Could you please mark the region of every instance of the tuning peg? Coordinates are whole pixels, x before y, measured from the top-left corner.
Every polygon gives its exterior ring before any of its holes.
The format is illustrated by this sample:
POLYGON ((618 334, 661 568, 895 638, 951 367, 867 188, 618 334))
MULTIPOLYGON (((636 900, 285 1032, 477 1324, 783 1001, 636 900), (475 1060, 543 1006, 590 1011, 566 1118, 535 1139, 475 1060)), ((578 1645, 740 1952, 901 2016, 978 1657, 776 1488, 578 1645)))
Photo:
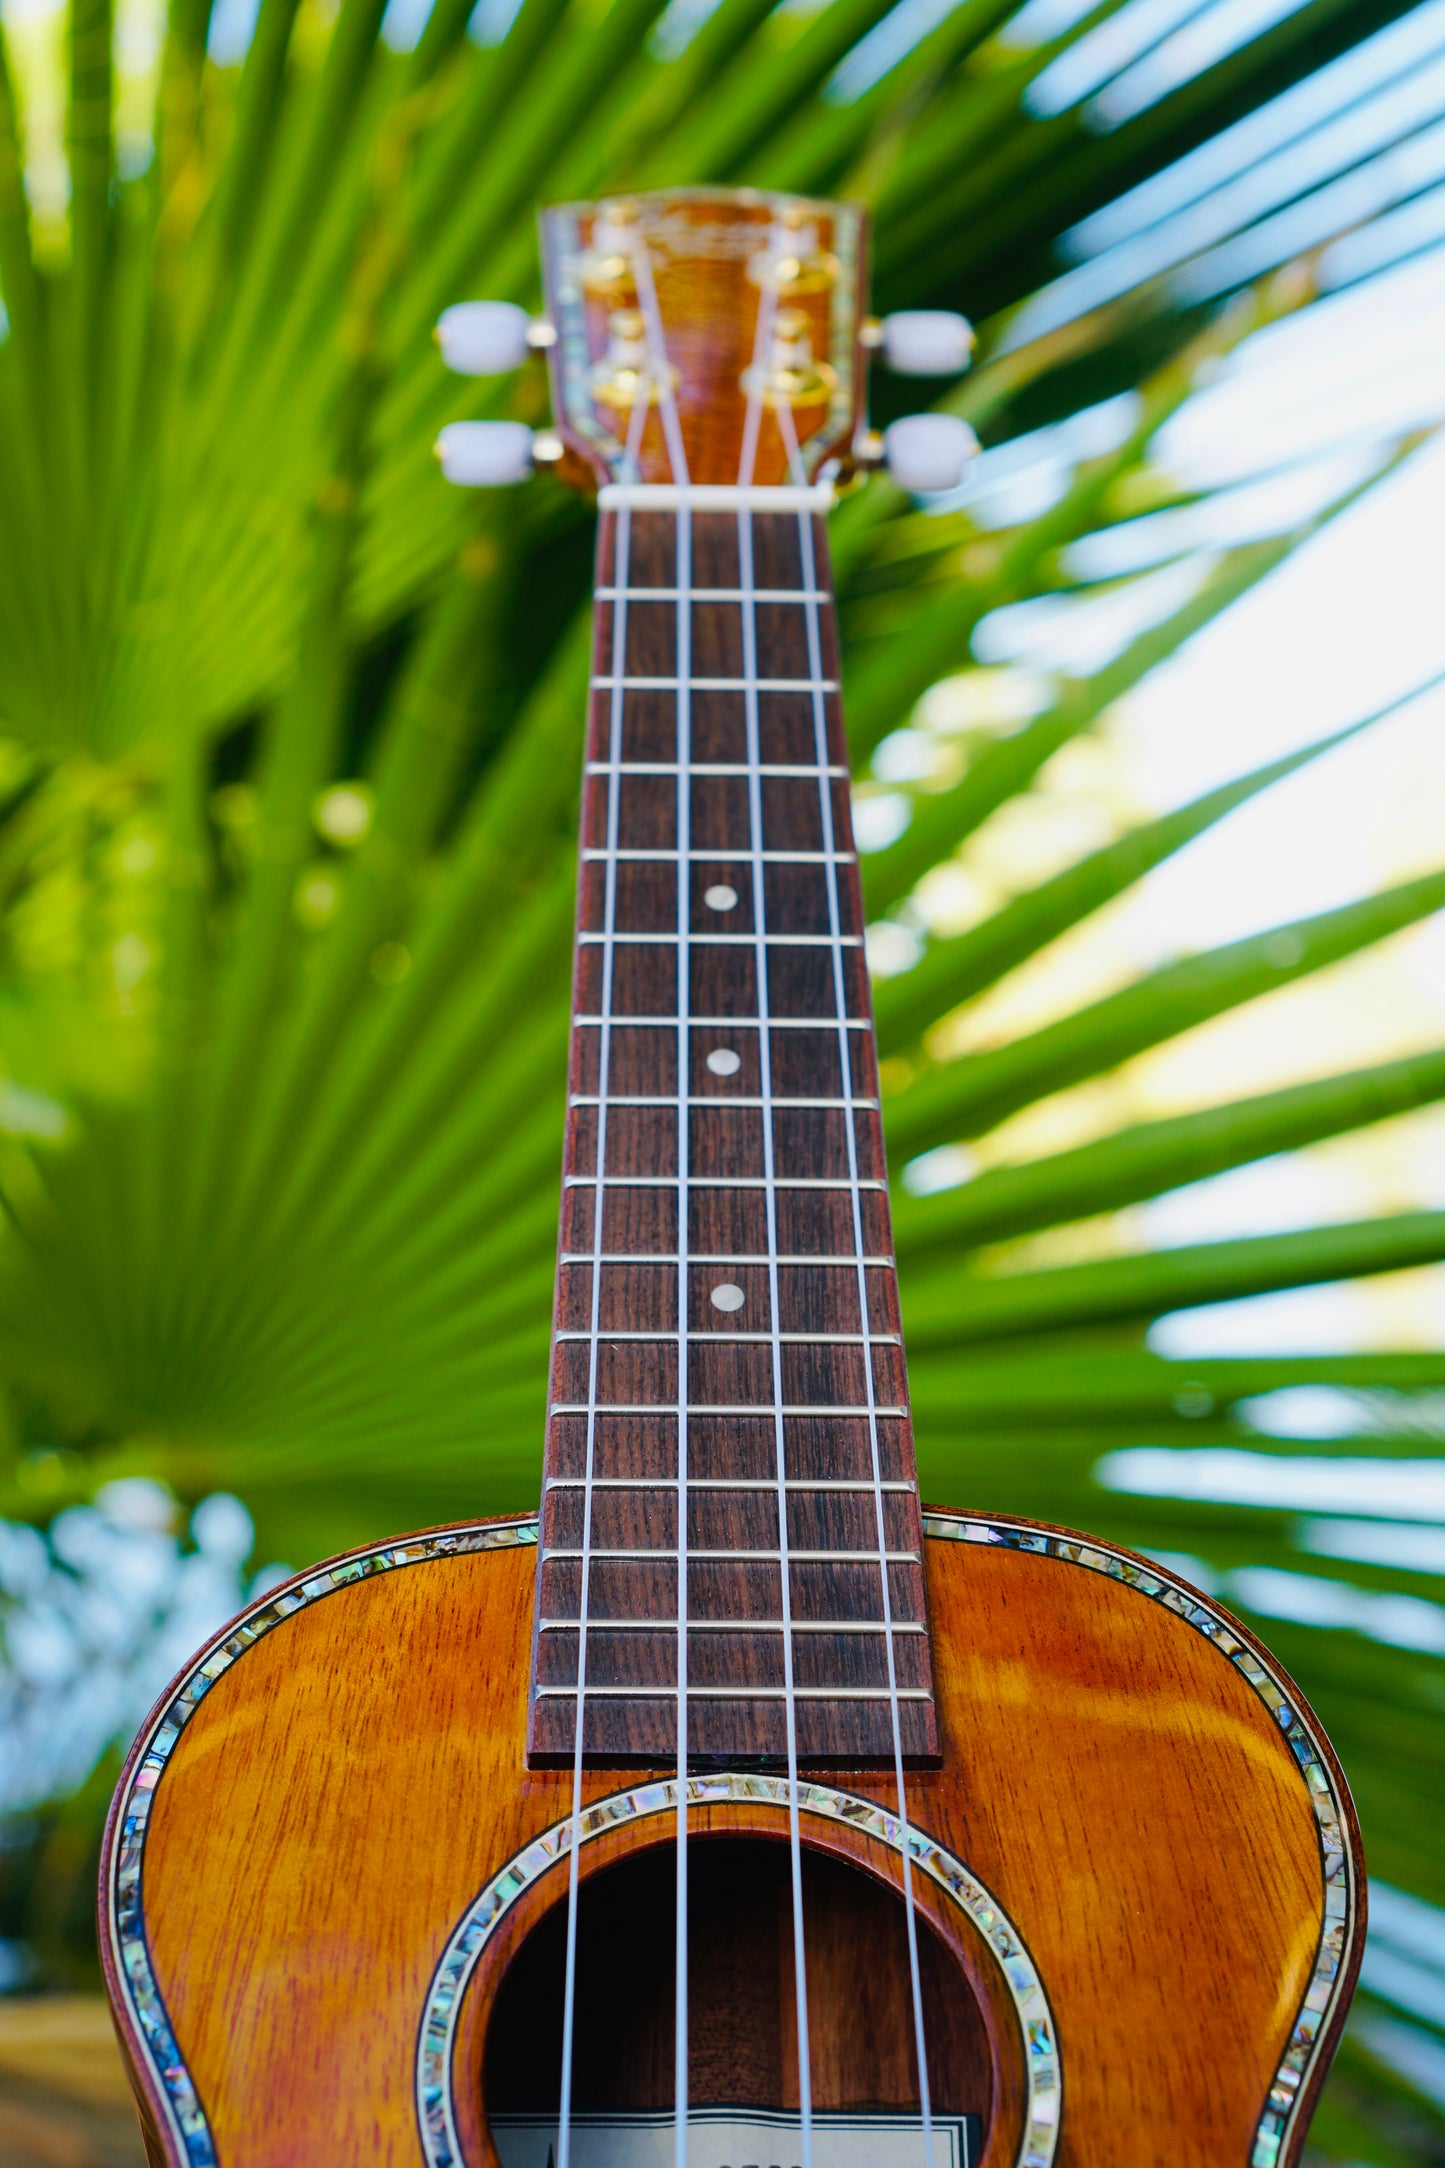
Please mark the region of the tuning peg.
POLYGON ((525 310, 513 303, 492 301, 471 301, 448 307, 437 321, 436 335, 446 367, 462 375, 477 376, 508 373, 519 367, 531 350, 555 343, 555 330, 545 319, 531 319, 525 310))
POLYGON ((876 334, 886 365, 895 373, 911 376, 954 376, 967 369, 976 338, 969 320, 957 312, 941 310, 911 310, 893 313, 883 319, 876 334))
POLYGON ((446 480, 463 487, 490 487, 517 484, 530 478, 539 449, 546 453, 552 449, 550 436, 540 446, 532 431, 523 422, 503 421, 457 421, 441 428, 434 448, 446 480))
POLYGON ((980 449, 976 434, 964 420, 942 413, 926 413, 897 420, 884 433, 884 459, 891 478, 907 491, 926 494, 956 488, 962 480, 967 465, 980 449))

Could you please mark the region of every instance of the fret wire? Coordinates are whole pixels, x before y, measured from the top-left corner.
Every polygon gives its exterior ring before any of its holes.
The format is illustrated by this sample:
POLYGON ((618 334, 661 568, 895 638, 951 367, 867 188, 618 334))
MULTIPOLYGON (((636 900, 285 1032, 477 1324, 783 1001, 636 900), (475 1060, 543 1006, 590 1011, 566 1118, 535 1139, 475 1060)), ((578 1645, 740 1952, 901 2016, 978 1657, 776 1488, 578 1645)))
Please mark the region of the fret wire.
MULTIPOLYGON (((793 692, 823 694, 838 691, 837 681, 798 678, 752 679, 734 677, 620 676, 608 674, 593 677, 589 682, 594 690, 653 690, 793 692)), ((679 613, 679 624, 685 613, 679 613)))
MULTIPOLYGON (((872 1478, 862 1479, 793 1477, 785 1479, 784 1489, 801 1493, 845 1494, 872 1492, 872 1478)), ((776 1478, 716 1477, 690 1477, 687 1481, 690 1489, 707 1490, 776 1491, 776 1478)), ((674 1479, 667 1477, 593 1477, 593 1488, 628 1489, 672 1488, 674 1479)), ((550 1476, 545 1479, 545 1489, 573 1490, 583 1486, 585 1479, 581 1477, 550 1476)), ((912 1483, 902 1479, 890 1479, 883 1482, 885 1491, 906 1493, 912 1491, 912 1483)))
MULTIPOLYGON (((870 1492, 873 1488, 873 1476, 786 1476, 783 1488, 803 1492, 870 1492)), ((777 1476, 688 1476, 689 1489, 772 1489, 779 1489, 777 1476)), ((594 1476, 590 1485, 596 1489, 672 1489, 675 1480, 670 1476, 594 1476)), ((580 1489, 586 1476, 548 1476, 545 1489, 580 1489)), ((913 1484, 891 1475, 884 1485, 885 1492, 910 1492, 913 1484)))
MULTIPOLYGON (((834 600, 831 592, 825 590, 765 589, 750 593, 742 588, 693 588, 687 592, 687 598, 694 602, 739 601, 750 599, 757 602, 802 603, 810 601, 827 602, 834 600)), ((644 588, 597 587, 593 595, 599 600, 677 600, 683 598, 683 590, 664 586, 644 588)))
MULTIPOLYGON (((565 1264, 675 1264, 680 1261, 678 1252, 562 1251, 558 1262, 565 1264)), ((724 1265, 766 1265, 770 1260, 763 1253, 690 1253, 685 1261, 695 1264, 724 1265)), ((776 1261, 782 1267, 822 1267, 853 1266, 855 1257, 828 1254, 808 1255, 787 1253, 779 1254, 776 1261)), ((869 1255, 864 1261, 869 1267, 890 1268, 896 1263, 891 1255, 869 1255)))
MULTIPOLYGON (((584 773, 591 775, 623 774, 672 775, 679 772, 679 763, 660 760, 588 760, 584 765, 584 773)), ((761 776, 808 779, 826 776, 835 779, 846 779, 851 771, 835 763, 823 766, 800 763, 764 763, 757 771, 761 776)), ((688 762, 688 772, 694 776, 719 777, 748 777, 752 772, 746 764, 734 762, 688 762)))
MULTIPOLYGON (((751 1109, 826 1110, 844 1110, 878 1111, 881 1103, 875 1098, 777 1098, 767 1099, 754 1095, 730 1095, 714 1092, 688 1095, 688 1107, 739 1107, 751 1109)), ((676 1100, 670 1095, 607 1094, 606 1104, 614 1106, 673 1106, 676 1100)), ((599 1094, 569 1094, 568 1105, 574 1107, 596 1106, 603 1103, 599 1094)))
POLYGON ((843 864, 857 864, 857 854, 853 852, 789 851, 765 849, 757 851, 724 845, 714 849, 690 848, 684 852, 662 847, 620 846, 615 849, 602 846, 583 846, 580 853, 583 859, 599 862, 611 857, 628 861, 675 862, 682 858, 704 862, 748 862, 756 859, 766 863, 824 864, 831 862, 843 864))
MULTIPOLYGON (((694 1016, 682 1018, 672 1014, 631 1013, 613 1014, 605 1018, 599 1013, 583 1012, 572 1016, 573 1025, 596 1027, 605 1021, 612 1025, 675 1028, 680 1022, 697 1029, 720 1030, 744 1030, 759 1028, 759 1017, 694 1016)), ((766 1019, 769 1029, 805 1029, 814 1031, 831 1028, 865 1031, 871 1029, 870 1018, 827 1019, 822 1025, 814 1018, 771 1018, 766 1019)))
MULTIPOLYGON (((687 1334, 688 1340, 712 1343, 771 1343, 775 1336, 782 1345, 864 1345, 902 1345, 900 1336, 893 1333, 860 1333, 816 1331, 785 1331, 775 1335, 769 1331, 690 1329, 687 1334)), ((671 1343, 677 1338, 676 1334, 653 1330, 603 1328, 602 1338, 611 1343, 671 1343)), ((583 1329, 558 1329, 554 1337, 561 1344, 589 1339, 589 1334, 583 1329)))
MULTIPOLYGON (((772 1416, 779 1412, 775 1403, 716 1402, 712 1403, 688 1403, 687 1415, 772 1416)), ((785 1404, 780 1408, 783 1416, 832 1418, 869 1415, 868 1405, 838 1404, 785 1404)), ((678 1412, 676 1402, 670 1399, 662 1402, 596 1403, 596 1413, 636 1415, 671 1415, 678 1412)), ((552 1415, 588 1413, 587 1402, 556 1402, 551 1409, 552 1415)), ((881 1417, 906 1418, 909 1411, 905 1406, 877 1405, 876 1412, 881 1417)))
MULTIPOLYGON (((781 1633, 784 1629, 782 1620, 701 1619, 693 1616, 689 1622, 688 1632, 781 1633)), ((790 1629, 794 1634, 811 1633, 880 1634, 885 1631, 881 1621, 794 1621, 790 1629)), ((593 1619, 589 1619, 589 1634, 604 1631, 638 1632, 657 1631, 676 1632, 676 1621, 672 1619, 593 1619)), ((559 1616, 539 1620, 538 1632, 577 1631, 578 1619, 559 1616)), ((928 1629, 923 1621, 896 1621, 891 1630, 896 1634, 925 1635, 928 1629)))
MULTIPOLYGON (((811 676, 794 679, 762 678, 745 644, 744 677, 713 680, 690 675, 688 611, 679 611, 677 676, 634 679, 619 662, 592 682, 600 692, 610 692, 614 711, 624 705, 622 696, 634 687, 676 691, 678 704, 679 758, 674 762, 595 761, 587 763, 588 774, 670 774, 677 780, 679 850, 622 846, 613 833, 605 846, 587 846, 581 856, 606 866, 610 886, 619 862, 751 865, 755 891, 754 932, 740 934, 695 932, 685 921, 686 884, 678 881, 678 932, 618 931, 615 922, 581 930, 579 941, 603 948, 606 978, 620 944, 742 946, 753 940, 764 986, 769 947, 806 946, 834 953, 835 1016, 768 1017, 764 992, 758 1016, 705 1018, 689 1014, 687 985, 681 986, 675 1014, 612 1016, 610 994, 603 997, 604 1016, 582 1011, 572 1019, 575 1030, 662 1029, 677 1032, 679 1092, 674 1095, 609 1093, 601 1076, 597 1092, 570 1095, 569 1107, 596 1106, 599 1152, 594 1173, 567 1177, 568 1187, 594 1186, 597 1225, 591 1252, 563 1252, 562 1262, 597 1265, 647 1262, 678 1267, 679 1321, 677 1332, 605 1332, 598 1321, 598 1339, 678 1346, 678 1393, 664 1403, 601 1403, 589 1392, 589 1417, 605 1414, 677 1416, 678 1480, 591 1476, 593 1489, 676 1490, 681 1513, 686 1498, 710 1489, 794 1495, 809 1491, 911 1496, 916 1488, 910 1480, 882 1479, 877 1452, 879 1420, 906 1420, 907 1406, 880 1406, 870 1358, 865 1405, 784 1404, 775 1357, 775 1391, 768 1403, 691 1403, 687 1387, 688 1344, 733 1339, 784 1346, 811 1342, 843 1346, 900 1345, 900 1335, 868 1330, 866 1289, 859 1285, 865 1328, 862 1332, 785 1334, 776 1326, 759 1333, 691 1331, 686 1327, 687 1265, 760 1265, 769 1271, 775 1290, 779 1268, 841 1267, 891 1269, 892 1257, 867 1255, 862 1245, 861 1190, 885 1191, 887 1182, 858 1175, 859 1147, 849 1122, 848 1176, 841 1178, 776 1177, 775 1172, 750 1177, 700 1175, 689 1166, 691 1108, 726 1104, 769 1113, 774 1109, 879 1113, 879 1099, 854 1095, 782 1100, 772 1097, 765 1079, 761 1093, 736 1096, 685 1091, 693 1028, 756 1033, 762 1046, 773 1029, 836 1032, 846 1080, 853 1079, 848 1032, 871 1029, 870 1017, 847 1015, 841 950, 863 946, 858 936, 841 934, 837 866, 857 863, 857 853, 835 849, 831 802, 824 805, 824 849, 813 852, 771 851, 762 846, 761 822, 755 813, 751 849, 695 849, 690 839, 690 781, 693 774, 746 777, 753 810, 764 777, 814 778, 821 800, 830 800, 830 781, 846 777, 846 766, 829 761, 824 696, 835 689, 834 681, 822 677, 816 613, 828 592, 813 586, 785 597, 803 604, 808 614, 811 676), (603 1252, 599 1226, 605 1189, 676 1187, 682 1228, 687 1225, 687 1200, 696 1188, 760 1190, 770 1203, 776 1189, 820 1190, 852 1197, 855 1239, 852 1255, 780 1256, 771 1230, 768 1251, 761 1256, 687 1252, 686 1239, 674 1252, 603 1252), (688 1476, 686 1469, 688 1423, 693 1414, 771 1419, 780 1433, 784 1418, 869 1418, 875 1464, 873 1479, 715 1478, 688 1476), (686 759, 690 693, 713 688, 742 690, 753 713, 764 690, 794 690, 811 696, 819 754, 816 763, 765 764, 752 732, 748 763, 693 764, 686 759), (666 1177, 609 1174, 599 1138, 609 1105, 676 1108, 678 1121, 678 1173, 666 1177), (822 865, 827 879, 831 932, 790 936, 765 928, 762 867, 773 862, 822 865)), ((589 1516, 582 1549, 544 1550, 543 1557, 572 1560, 588 1555, 608 1559, 675 1557, 679 1560, 678 1619, 672 1622, 638 1621, 638 1630, 676 1632, 679 1642, 679 1686, 663 1690, 663 1698, 679 1697, 685 1710, 688 1691, 685 1645, 688 1629, 686 1559, 782 1562, 790 1557, 786 1526, 776 1551, 690 1551, 684 1532, 676 1550, 599 1549, 593 1542, 589 1516)), ((884 1588, 889 1622, 822 1621, 797 1623, 789 1630, 927 1633, 922 1621, 891 1621, 891 1594, 884 1588)), ((615 604, 614 627, 632 601, 686 601, 692 592, 685 583, 674 589, 632 589, 623 584, 598 596, 615 604)), ((917 1552, 792 1552, 801 1562, 917 1561, 917 1552)), ((755 636, 753 605, 773 592, 739 587, 735 595, 755 636)), ((901 1693, 890 1662, 890 1687, 860 1690, 861 1697, 882 1702, 901 1693)), ((546 1488, 585 1491, 586 1478, 549 1478, 546 1488)), ((694 1689, 746 1701, 758 1688, 694 1689)), ((566 1694, 584 1701, 590 1689, 581 1671, 566 1694)), ((687 581, 686 537, 678 536, 679 580, 687 581)), ((569 1328, 556 1337, 575 1344, 593 1335, 569 1328)), ((838 1689, 799 1689, 808 1698, 829 1700, 838 1689)), ((544 1621, 558 1630, 585 1631, 585 1622, 544 1621)), ((583 1413, 576 1403, 555 1403, 552 1413, 583 1413)), ((929 1688, 903 1690, 909 1698, 928 1701, 929 1688)), ((607 1690, 623 1700, 642 1690, 625 1687, 607 1690)), ((722 599, 724 591, 697 591, 697 599, 722 599)), ((752 1623, 751 1630, 785 1632, 781 1619, 774 1630, 752 1623)), ((708 1630, 726 1631, 728 1622, 708 1622, 708 1630)), ((597 1296, 601 1274, 594 1271, 592 1293, 597 1296)), ((613 1622, 595 1621, 612 1632, 620 1630, 613 1622)))
MULTIPOLYGON (((680 1692, 701 1699, 721 1699, 745 1701, 786 1699, 791 1692, 794 1699, 815 1701, 890 1700, 889 1688, 832 1687, 826 1686, 793 1688, 752 1685, 737 1687, 694 1686, 678 1687, 651 1685, 587 1686, 584 1691, 587 1698, 676 1700, 680 1692)), ((577 1699, 576 1686, 539 1685, 535 1689, 538 1698, 577 1699)), ((928 1689, 902 1688, 897 1690, 898 1700, 930 1700, 928 1689)))
MULTIPOLYGON (((595 1560, 681 1559, 685 1562, 780 1562, 785 1554, 778 1548, 701 1548, 694 1546, 602 1546, 590 1545, 590 1556, 595 1560)), ((786 1555, 791 1563, 874 1563, 880 1555, 874 1550, 805 1549, 791 1548, 786 1555)), ((584 1556, 579 1546, 545 1546, 539 1554, 543 1559, 568 1560, 584 1556)), ((919 1553, 913 1550, 898 1550, 885 1553, 888 1564, 919 1564, 919 1553)))
MULTIPOLYGON (((629 930, 611 933, 581 929, 577 934, 578 945, 601 946, 608 941, 614 944, 663 945, 738 946, 755 944, 753 934, 705 930, 689 930, 678 934, 648 930, 629 930)), ((761 936, 768 945, 784 947, 861 948, 864 942, 860 936, 804 933, 779 933, 761 936)))
MULTIPOLYGON (((691 1188, 766 1189, 766 1177, 716 1176, 604 1175, 600 1178, 603 1187, 673 1187, 684 1181, 691 1188)), ((855 1188, 883 1192, 887 1184, 880 1179, 865 1178, 855 1185, 839 1179, 775 1176, 775 1187, 796 1190, 820 1190, 849 1193, 855 1188)), ((597 1174, 567 1175, 562 1186, 569 1188, 595 1185, 598 1180, 597 1174)))

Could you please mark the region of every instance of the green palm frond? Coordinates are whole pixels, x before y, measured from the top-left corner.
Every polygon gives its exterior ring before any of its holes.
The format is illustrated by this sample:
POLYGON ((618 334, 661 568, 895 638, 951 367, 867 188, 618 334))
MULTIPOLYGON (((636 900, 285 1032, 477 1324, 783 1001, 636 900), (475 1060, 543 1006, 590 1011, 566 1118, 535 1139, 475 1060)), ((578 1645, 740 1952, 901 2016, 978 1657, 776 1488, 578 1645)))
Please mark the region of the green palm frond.
MULTIPOLYGON (((158 1473, 187 1498, 223 1486, 249 1501, 267 1553, 301 1560, 400 1527, 523 1503, 536 1494, 556 1221, 590 540, 585 511, 541 484, 475 501, 445 490, 430 458, 437 427, 464 412, 543 418, 541 378, 529 371, 482 393, 445 376, 429 335, 439 308, 471 292, 535 299, 535 203, 688 179, 860 193, 873 207, 880 302, 963 306, 982 319, 981 365, 947 400, 996 445, 1128 390, 1135 402, 1112 450, 1072 457, 1047 509, 990 527, 971 508, 923 515, 885 481, 843 504, 833 524, 851 728, 860 768, 942 677, 972 671, 974 634, 993 612, 1076 590, 1073 548, 1138 513, 1189 501, 1158 456, 1163 428, 1242 340, 1311 299, 1317 273, 1264 233, 1246 272, 1152 273, 1081 315, 1037 313, 1062 232, 1390 19, 1377 0, 1310 0, 1115 125, 1048 92, 1049 72, 1123 9, 1113 0, 1031 35, 1001 0, 965 0, 913 40, 883 0, 797 6, 524 0, 494 43, 457 0, 437 0, 410 51, 385 42, 381 0, 262 2, 242 60, 210 59, 206 0, 175 0, 164 35, 148 155, 117 162, 110 6, 74 0, 64 203, 34 183, 43 113, 32 56, 0 37, 0 652, 0 1368, 19 1445, 0 1510, 37 1519, 117 1473, 158 1473)), ((1404 1118, 1445 1098, 1438 1048, 1071 1140, 1028 1144, 1020 1119, 1312 974, 1357 968, 1445 903, 1444 872, 1133 974, 1000 1043, 960 1039, 960 1022, 1238 809, 1385 717, 1334 732, 1107 840, 954 932, 926 933, 919 886, 1032 794, 1049 764, 1357 499, 1359 486, 1304 524, 1201 557, 1182 587, 1130 576, 1135 632, 1099 667, 1056 678, 1017 729, 964 735, 956 774, 906 795, 907 825, 864 864, 870 913, 921 926, 918 961, 876 988, 892 1164, 970 1140, 987 1148, 974 1179, 930 1196, 898 1186, 896 1226, 926 1493, 1090 1526, 1141 1546, 1187 1553, 1247 1607, 1251 1571, 1298 1572, 1294 1515, 1102 1486, 1103 1457, 1132 1447, 1436 1457, 1445 1356, 1397 1351, 1177 1361, 1150 1348, 1149 1325, 1178 1307, 1400 1270, 1445 1257, 1445 1214, 1430 1211, 1149 1251, 1124 1214, 1185 1184, 1404 1118), (1270 1433, 1270 1395, 1323 1388, 1360 1410, 1356 1435, 1305 1440, 1270 1433)), ((1430 1785, 1445 1696, 1430 1650, 1273 1619, 1267 1627, 1345 1751, 1380 1873, 1442 1898, 1430 1785)), ((1323 2159, 1433 2159, 1431 2115, 1360 2038, 1320 2127, 1323 2159)), ((1330 1569, 1359 1595, 1442 1601, 1431 1578, 1359 1559, 1330 1569)), ((1380 446, 1371 481, 1414 451, 1406 438, 1380 446)))

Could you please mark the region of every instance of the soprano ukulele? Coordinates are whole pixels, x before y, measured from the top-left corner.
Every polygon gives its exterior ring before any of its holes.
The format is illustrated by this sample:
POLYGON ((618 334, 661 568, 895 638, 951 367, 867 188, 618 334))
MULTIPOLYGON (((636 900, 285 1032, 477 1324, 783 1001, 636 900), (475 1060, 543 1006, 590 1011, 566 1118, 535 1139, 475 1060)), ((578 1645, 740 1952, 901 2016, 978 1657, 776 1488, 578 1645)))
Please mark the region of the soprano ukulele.
MULTIPOLYGON (((456 424, 439 447, 453 479, 507 482, 545 458, 598 494, 594 671, 586 729, 570 1076, 542 1511, 401 1537, 297 1575, 222 1631, 164 1696, 129 1756, 106 1833, 100 1914, 107 1979, 154 2164, 291 2168, 1272 2168, 1297 2161, 1358 1966, 1364 1902, 1356 1825, 1337 1760, 1292 1684, 1247 1629, 1170 1572, 1106 1543, 1006 1516, 919 1508, 890 1232, 824 518, 838 482, 877 451, 861 424, 865 349, 879 342, 905 368, 958 369, 961 318, 864 319, 864 219, 853 207, 710 189, 551 210, 543 219, 550 321, 473 303, 442 322, 446 357, 476 372, 549 346, 558 432, 534 442, 517 423, 456 424)), ((889 463, 910 487, 958 478, 967 432, 935 417, 894 426, 889 463)))

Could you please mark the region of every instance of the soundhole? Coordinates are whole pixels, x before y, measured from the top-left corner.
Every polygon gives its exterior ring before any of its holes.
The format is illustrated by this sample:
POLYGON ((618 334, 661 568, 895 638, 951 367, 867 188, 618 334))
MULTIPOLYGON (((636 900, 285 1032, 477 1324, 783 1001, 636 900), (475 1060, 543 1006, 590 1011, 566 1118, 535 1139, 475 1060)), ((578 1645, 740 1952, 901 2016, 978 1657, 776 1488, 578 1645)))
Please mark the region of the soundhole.
MULTIPOLYGON (((688 1846, 688 2062, 690 2103, 796 2111, 799 2101, 790 1857, 786 1844, 762 1838, 710 1836, 688 1846)), ((901 1898, 869 1875, 826 1853, 804 1850, 802 1865, 813 2104, 821 2110, 917 2110, 919 2091, 906 1922, 901 1898)), ((674 2100, 675 1848, 660 1844, 584 1880, 579 1899, 573 2101, 577 2113, 670 2109, 674 2100)), ((554 2113, 559 2104, 566 1926, 565 1901, 547 1912, 518 1951, 500 1985, 486 2037, 483 2088, 488 2116, 554 2113)), ((937 2111, 979 2117, 986 2135, 991 2107, 990 2055, 984 2014, 956 1959, 920 1915, 917 1920, 930 2096, 937 2111)))

